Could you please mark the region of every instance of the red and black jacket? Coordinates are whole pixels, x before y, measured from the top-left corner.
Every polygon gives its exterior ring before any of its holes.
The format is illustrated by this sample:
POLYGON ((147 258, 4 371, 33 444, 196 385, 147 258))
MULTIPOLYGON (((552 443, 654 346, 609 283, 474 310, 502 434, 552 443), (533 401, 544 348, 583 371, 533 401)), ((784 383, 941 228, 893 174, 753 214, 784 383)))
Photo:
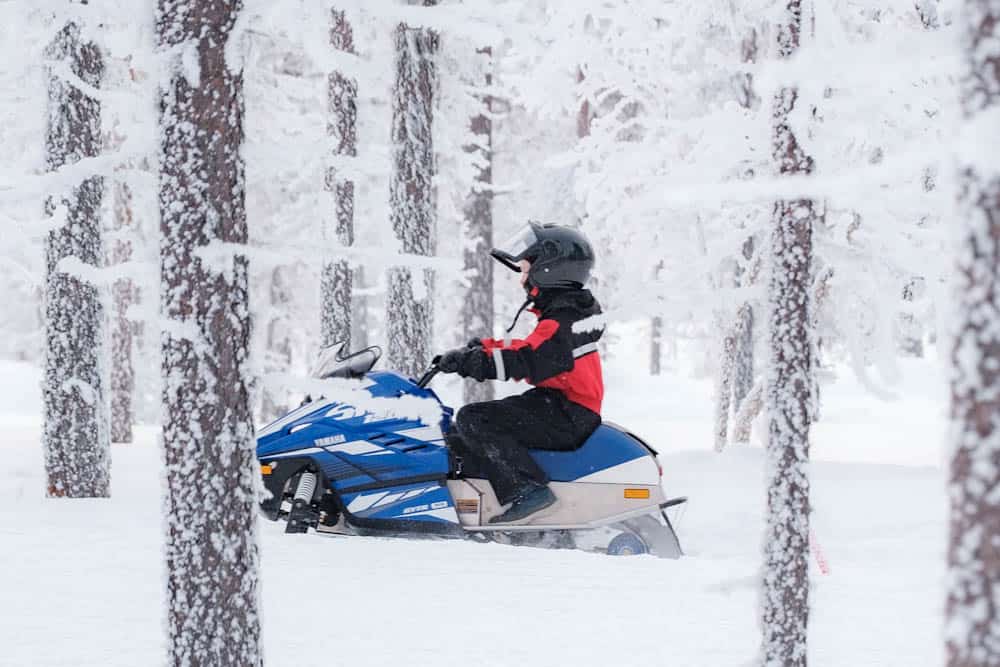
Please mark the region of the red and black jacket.
POLYGON ((597 342, 603 334, 605 325, 599 304, 589 291, 584 289, 547 290, 535 298, 532 312, 539 318, 535 329, 526 338, 507 341, 495 339, 482 339, 482 348, 470 348, 459 365, 458 374, 476 379, 525 380, 536 386, 560 390, 570 400, 600 414, 604 390, 601 364, 597 342))

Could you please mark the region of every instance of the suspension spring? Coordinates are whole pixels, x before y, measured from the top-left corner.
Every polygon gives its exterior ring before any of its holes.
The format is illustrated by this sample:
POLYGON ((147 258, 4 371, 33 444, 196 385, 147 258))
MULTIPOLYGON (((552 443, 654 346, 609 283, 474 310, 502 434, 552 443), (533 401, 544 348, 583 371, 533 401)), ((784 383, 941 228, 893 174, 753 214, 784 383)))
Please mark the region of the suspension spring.
POLYGON ((294 497, 294 501, 302 501, 307 504, 311 503, 315 489, 317 480, 317 474, 310 472, 304 472, 300 477, 294 497))

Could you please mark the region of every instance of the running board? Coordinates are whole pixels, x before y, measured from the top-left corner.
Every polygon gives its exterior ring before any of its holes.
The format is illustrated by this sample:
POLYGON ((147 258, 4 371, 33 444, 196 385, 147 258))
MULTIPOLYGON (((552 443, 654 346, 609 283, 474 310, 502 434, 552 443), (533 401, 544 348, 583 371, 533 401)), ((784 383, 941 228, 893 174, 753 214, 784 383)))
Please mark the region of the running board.
POLYGON ((650 505, 594 521, 581 524, 491 524, 476 526, 461 526, 464 530, 472 532, 491 532, 502 531, 506 532, 521 531, 566 530, 586 530, 598 528, 639 516, 650 514, 656 514, 662 505, 650 505))

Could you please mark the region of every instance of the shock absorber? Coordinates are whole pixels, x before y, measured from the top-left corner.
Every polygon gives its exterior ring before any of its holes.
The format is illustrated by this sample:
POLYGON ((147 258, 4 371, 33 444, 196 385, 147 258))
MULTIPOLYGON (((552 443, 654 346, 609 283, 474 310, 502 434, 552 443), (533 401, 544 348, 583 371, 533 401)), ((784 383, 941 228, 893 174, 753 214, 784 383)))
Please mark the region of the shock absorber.
POLYGON ((294 501, 302 501, 308 504, 312 499, 316 487, 317 475, 311 472, 304 472, 300 477, 294 497, 294 501))
POLYGON ((311 505, 317 482, 317 474, 309 471, 304 471, 299 478, 294 495, 285 530, 286 533, 306 533, 309 527, 317 524, 319 515, 312 509, 311 505))

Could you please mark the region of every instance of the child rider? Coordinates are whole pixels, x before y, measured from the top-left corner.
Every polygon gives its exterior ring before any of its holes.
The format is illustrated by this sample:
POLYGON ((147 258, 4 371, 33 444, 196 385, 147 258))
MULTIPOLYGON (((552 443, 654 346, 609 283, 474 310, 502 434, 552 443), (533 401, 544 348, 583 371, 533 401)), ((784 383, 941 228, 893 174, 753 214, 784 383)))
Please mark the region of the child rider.
POLYGON ((467 347, 448 351, 435 360, 440 371, 477 379, 524 380, 535 386, 524 393, 497 400, 468 404, 459 410, 448 443, 466 466, 479 470, 491 483, 500 504, 510 506, 490 523, 517 523, 557 502, 548 486, 549 478, 531 456, 528 449, 571 450, 578 448, 600 424, 603 393, 602 369, 597 343, 604 329, 600 306, 586 287, 595 258, 590 244, 578 230, 563 226, 529 222, 506 246, 490 250, 493 257, 512 270, 519 272, 527 297, 517 316, 529 305, 539 321, 527 338, 507 341, 485 338, 471 341, 467 347))

